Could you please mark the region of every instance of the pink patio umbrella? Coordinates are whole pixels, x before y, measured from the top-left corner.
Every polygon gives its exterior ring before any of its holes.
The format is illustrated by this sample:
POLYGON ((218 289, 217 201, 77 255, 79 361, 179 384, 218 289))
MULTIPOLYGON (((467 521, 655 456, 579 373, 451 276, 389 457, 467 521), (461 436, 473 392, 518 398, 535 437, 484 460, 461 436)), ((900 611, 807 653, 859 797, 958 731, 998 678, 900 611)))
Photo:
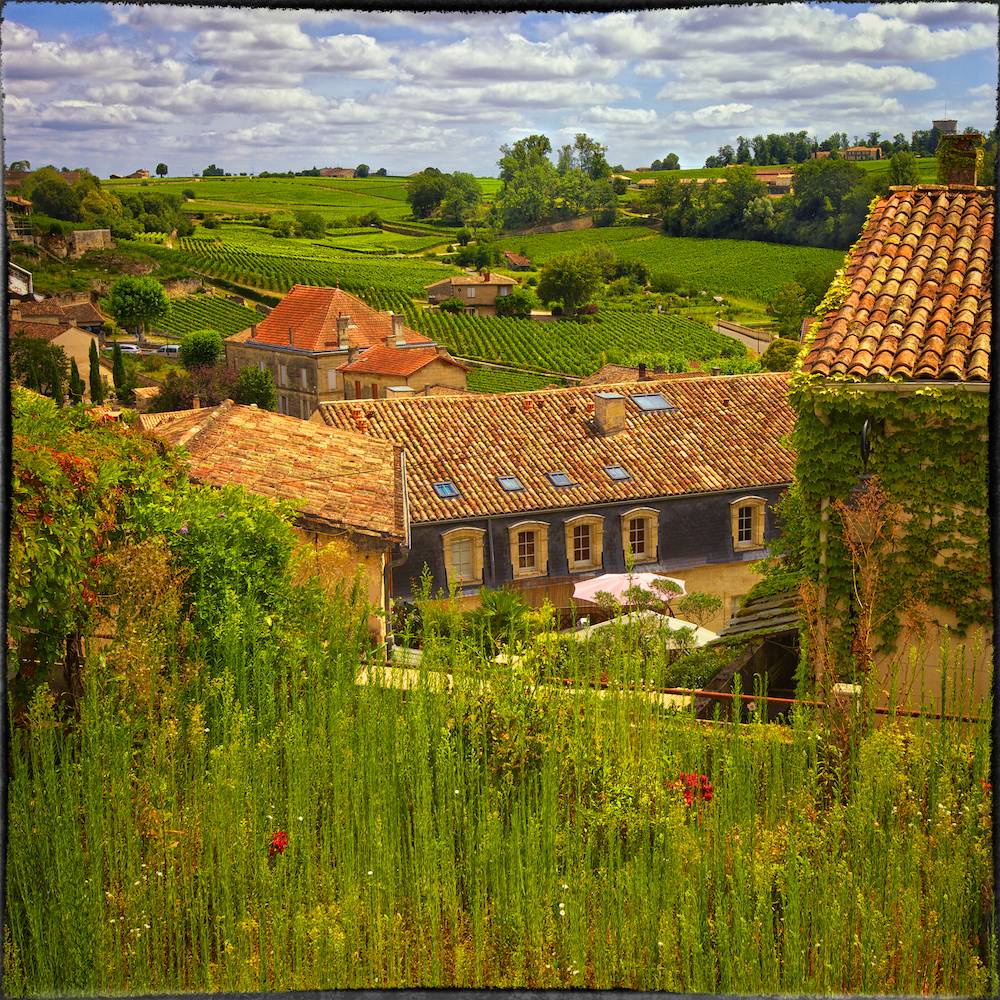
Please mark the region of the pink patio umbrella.
POLYGON ((575 584, 573 595, 574 599, 596 604, 596 593, 601 592, 608 593, 624 606, 629 602, 627 591, 631 588, 638 587, 663 600, 668 601, 676 597, 684 596, 686 592, 684 582, 678 579, 647 572, 606 574, 575 584), (666 595, 652 585, 657 581, 668 582, 678 588, 677 593, 666 595))

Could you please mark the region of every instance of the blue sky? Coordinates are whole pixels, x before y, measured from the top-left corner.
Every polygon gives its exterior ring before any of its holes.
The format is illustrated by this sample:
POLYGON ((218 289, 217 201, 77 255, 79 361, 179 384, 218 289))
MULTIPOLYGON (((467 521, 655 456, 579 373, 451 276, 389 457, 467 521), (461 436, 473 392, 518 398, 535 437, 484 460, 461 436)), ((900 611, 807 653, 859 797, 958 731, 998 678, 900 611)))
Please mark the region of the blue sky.
POLYGON ((631 168, 676 151, 683 166, 701 166, 706 156, 740 135, 804 129, 821 139, 833 132, 907 134, 944 115, 985 130, 996 124, 998 10, 995 4, 919 2, 881 5, 796 3, 609 13, 468 14, 241 9, 97 4, 7 3, 2 27, 5 159, 90 168, 101 177, 167 162, 172 175, 190 174, 213 162, 233 172, 367 164, 403 174, 431 165, 495 176, 499 145, 541 131, 558 147, 582 130, 607 145, 609 161, 631 168))

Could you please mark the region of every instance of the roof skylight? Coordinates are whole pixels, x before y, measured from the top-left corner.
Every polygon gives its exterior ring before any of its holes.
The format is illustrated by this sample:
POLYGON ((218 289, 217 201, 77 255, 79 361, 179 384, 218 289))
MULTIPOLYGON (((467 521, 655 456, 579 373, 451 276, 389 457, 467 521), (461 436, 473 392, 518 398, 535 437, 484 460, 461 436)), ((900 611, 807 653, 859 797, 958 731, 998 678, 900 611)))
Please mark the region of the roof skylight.
POLYGON ((630 397, 642 411, 671 410, 675 408, 665 397, 658 393, 654 394, 637 394, 630 397))
POLYGON ((505 490, 511 492, 524 490, 523 485, 517 476, 511 475, 497 477, 498 484, 505 490))
POLYGON ((632 478, 630 474, 620 465, 605 466, 605 471, 610 478, 615 481, 624 481, 632 478))
POLYGON ((546 475, 552 484, 553 485, 559 487, 566 487, 576 485, 565 472, 550 472, 546 475))
POLYGON ((433 488, 438 497, 445 499, 457 497, 460 495, 459 490, 452 481, 441 481, 433 484, 433 488))

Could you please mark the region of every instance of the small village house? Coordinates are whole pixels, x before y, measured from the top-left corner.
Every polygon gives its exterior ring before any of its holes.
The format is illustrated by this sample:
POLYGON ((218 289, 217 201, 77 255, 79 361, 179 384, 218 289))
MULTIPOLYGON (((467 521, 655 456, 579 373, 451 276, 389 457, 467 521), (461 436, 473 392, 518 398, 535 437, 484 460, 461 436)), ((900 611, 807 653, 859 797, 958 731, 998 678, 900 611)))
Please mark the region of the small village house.
POLYGON ((401 316, 379 312, 355 296, 338 288, 295 285, 272 311, 259 322, 225 340, 227 365, 236 370, 249 366, 271 369, 277 387, 279 412, 307 420, 321 403, 351 398, 377 398, 396 388, 420 393, 435 385, 460 390, 466 388, 467 368, 425 336, 405 326, 401 316))
POLYGON ((778 530, 772 507, 792 478, 793 455, 783 442, 793 425, 786 372, 739 376, 695 376, 533 392, 321 404, 312 420, 376 440, 399 442, 406 448, 407 494, 412 539, 407 558, 393 570, 395 594, 408 598, 425 565, 430 569, 434 590, 454 588, 464 604, 476 605, 481 587, 512 586, 533 606, 546 600, 569 609, 575 583, 606 572, 624 572, 630 557, 637 569, 682 577, 689 591, 716 593, 724 602, 723 612, 708 627, 717 629, 759 577, 752 571, 778 530))
POLYGON ((503 257, 507 266, 515 270, 529 270, 532 266, 531 260, 524 254, 517 252, 506 250, 503 253, 503 257))
POLYGON ((435 305, 448 298, 458 298, 462 300, 468 313, 477 316, 495 316, 497 299, 510 294, 511 290, 518 286, 518 280, 505 275, 487 270, 477 274, 466 274, 450 277, 426 286, 426 292, 429 304, 435 305))
POLYGON ((229 400, 216 407, 140 416, 140 427, 167 444, 185 449, 190 459, 191 480, 215 487, 235 485, 269 498, 292 502, 297 512, 295 527, 300 539, 313 549, 312 571, 328 586, 343 585, 348 591, 359 572, 370 604, 382 613, 371 617, 368 625, 375 641, 384 641, 391 589, 390 565, 408 542, 403 454, 399 446, 276 414, 250 406, 240 406, 229 400))
MULTIPOLYGON (((987 439, 992 329, 991 293, 995 200, 993 188, 957 184, 895 187, 876 203, 825 311, 808 336, 796 385, 798 480, 811 520, 803 544, 804 570, 817 586, 827 633, 813 638, 813 666, 861 676, 873 671, 875 696, 884 702, 891 690, 912 706, 940 700, 944 651, 954 642, 964 650, 978 696, 991 689, 992 594, 990 584, 987 439), (845 538, 866 541, 850 514, 877 485, 897 513, 888 523, 889 539, 873 547, 881 573, 877 597, 863 605, 855 590, 861 563, 851 557, 845 538), (858 642, 865 639, 866 608, 874 609, 876 625, 865 652, 858 654, 858 642)), ((974 180, 974 162, 953 164, 961 177, 974 180)))
POLYGON ((853 161, 862 161, 879 160, 883 159, 883 153, 881 147, 877 146, 865 147, 867 146, 852 146, 844 149, 841 154, 843 159, 853 161))
MULTIPOLYGON (((76 361, 77 367, 85 386, 85 395, 89 400, 89 383, 90 349, 92 343, 96 344, 100 350, 100 338, 95 334, 76 325, 71 321, 61 322, 33 321, 8 318, 8 333, 10 337, 27 336, 43 340, 52 345, 62 348, 68 358, 76 361)), ((110 360, 101 357, 101 372, 106 390, 110 391, 112 380, 110 360)))

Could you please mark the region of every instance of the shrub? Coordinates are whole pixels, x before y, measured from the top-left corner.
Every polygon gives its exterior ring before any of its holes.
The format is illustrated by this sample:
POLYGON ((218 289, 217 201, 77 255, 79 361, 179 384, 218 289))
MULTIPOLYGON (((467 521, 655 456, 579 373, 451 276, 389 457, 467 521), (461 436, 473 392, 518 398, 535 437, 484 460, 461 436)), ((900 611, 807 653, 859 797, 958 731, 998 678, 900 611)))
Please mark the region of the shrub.
POLYGON ((202 224, 204 228, 209 229, 216 229, 220 226, 218 220, 213 217, 206 216, 202 224))
POLYGON ((769 371, 791 371, 801 346, 797 341, 779 337, 773 340, 760 358, 760 364, 763 369, 769 371))
POLYGON ((651 274, 649 280, 650 286, 654 292, 667 293, 679 293, 681 285, 681 278, 672 272, 660 271, 651 274))
POLYGON ((461 298, 454 296, 442 300, 439 304, 439 309, 444 312, 451 313, 462 314, 466 312, 465 304, 461 298))
POLYGON ((277 406, 277 394, 273 374, 269 368, 261 369, 257 367, 247 366, 239 371, 233 390, 232 398, 237 403, 247 405, 255 404, 260 408, 274 411, 277 406))
POLYGON ((183 366, 189 370, 199 367, 216 365, 222 356, 223 350, 223 343, 221 334, 213 330, 197 330, 189 333, 183 337, 180 347, 180 360, 183 366))

